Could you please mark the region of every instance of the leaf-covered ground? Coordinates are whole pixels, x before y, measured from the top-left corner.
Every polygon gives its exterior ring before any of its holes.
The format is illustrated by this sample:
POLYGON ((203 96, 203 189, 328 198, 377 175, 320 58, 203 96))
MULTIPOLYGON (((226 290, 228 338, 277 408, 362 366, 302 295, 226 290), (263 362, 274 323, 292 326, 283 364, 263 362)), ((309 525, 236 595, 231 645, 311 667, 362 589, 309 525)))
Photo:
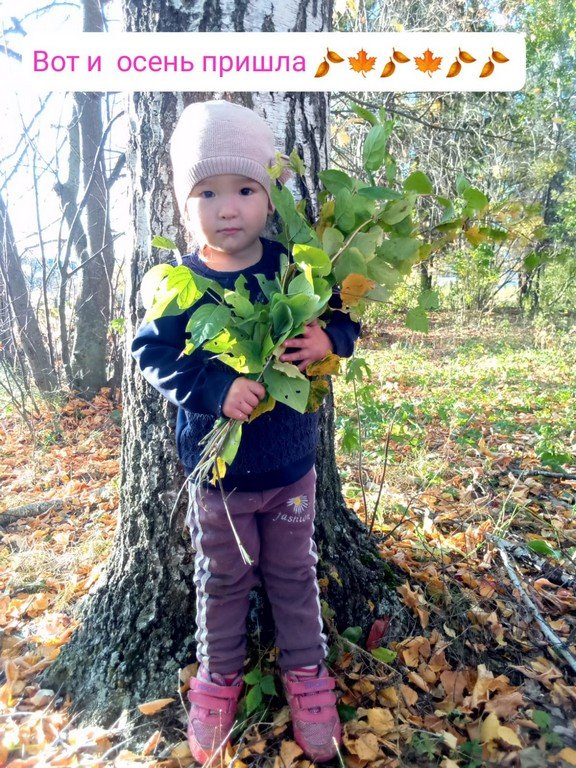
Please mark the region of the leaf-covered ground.
MULTIPOLYGON (((356 386, 337 380, 339 460, 347 501, 372 528, 383 554, 406 578, 398 591, 415 618, 411 634, 398 644, 386 642, 387 616, 373 627, 367 650, 354 627, 332 649, 345 734, 340 764, 351 768, 417 766, 473 768, 496 765, 524 768, 576 765, 576 338, 485 319, 461 330, 439 317, 426 337, 392 324, 371 327, 358 354, 369 366, 356 386)), ((28 413, 31 429, 8 410, 2 420, 0 454, 0 644, 4 675, 0 689, 0 762, 16 768, 27 766, 189 766, 186 745, 160 728, 138 747, 124 744, 122 723, 110 731, 82 726, 71 716, 61 693, 40 689, 37 675, 55 657, 74 629, 77 607, 96 584, 113 535, 118 496, 119 408, 105 393, 89 404, 76 399, 28 413), (39 507, 38 502, 53 502, 54 508, 39 507)), ((310 768, 292 739, 287 713, 280 698, 265 697, 270 708, 243 731, 233 763, 236 767, 310 768)), ((153 727, 157 711, 169 707, 185 722, 177 690, 172 701, 160 701, 126 716, 153 727)))

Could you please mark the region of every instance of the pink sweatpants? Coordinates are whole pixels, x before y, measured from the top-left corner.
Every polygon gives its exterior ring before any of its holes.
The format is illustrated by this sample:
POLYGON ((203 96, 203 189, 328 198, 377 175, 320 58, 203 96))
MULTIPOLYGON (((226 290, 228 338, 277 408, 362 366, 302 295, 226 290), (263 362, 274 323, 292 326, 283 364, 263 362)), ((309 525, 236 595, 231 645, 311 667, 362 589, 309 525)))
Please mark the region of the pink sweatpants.
POLYGON ((260 492, 232 492, 227 497, 227 504, 242 543, 252 558, 253 565, 244 564, 233 536, 220 491, 211 488, 191 487, 187 519, 195 552, 195 583, 197 591, 197 657, 210 671, 222 674, 235 672, 243 667, 246 651, 246 620, 251 589, 263 580, 272 608, 276 627, 276 642, 280 650, 279 664, 282 670, 321 663, 326 654, 316 573, 317 553, 313 539, 316 472, 312 468, 302 479, 288 486, 260 492))

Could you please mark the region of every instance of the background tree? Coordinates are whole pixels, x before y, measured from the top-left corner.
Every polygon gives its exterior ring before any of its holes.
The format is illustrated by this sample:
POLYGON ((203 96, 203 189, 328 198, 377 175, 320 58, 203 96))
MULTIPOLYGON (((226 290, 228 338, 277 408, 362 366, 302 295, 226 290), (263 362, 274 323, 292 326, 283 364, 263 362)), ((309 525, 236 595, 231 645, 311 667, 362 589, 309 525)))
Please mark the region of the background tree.
MULTIPOLYGON (((182 504, 177 502, 183 478, 176 468, 171 407, 142 379, 131 360, 126 367, 123 390, 125 422, 120 520, 104 583, 89 604, 80 629, 48 675, 63 681, 81 705, 109 719, 124 707, 174 689, 177 669, 192 660, 194 649, 194 594, 189 546, 182 532, 182 504)), ((325 585, 324 596, 340 629, 357 624, 366 629, 377 616, 396 614, 394 626, 400 633, 403 621, 394 593, 389 592, 385 583, 387 571, 365 529, 343 503, 335 461, 332 404, 324 408, 317 464, 318 477, 317 532, 321 560, 319 574, 325 585)), ((142 316, 137 292, 143 275, 158 259, 151 251, 152 236, 159 233, 182 242, 179 216, 170 184, 168 145, 178 114, 189 101, 209 98, 204 94, 135 93, 130 102, 131 139, 129 166, 132 174, 135 251, 128 269, 128 301, 126 313, 129 340, 142 316)), ((213 31, 224 28, 242 30, 251 25, 266 31, 288 29, 312 31, 329 27, 330 4, 321 2, 314 13, 305 13, 297 1, 285 4, 279 17, 265 5, 250 9, 250 19, 238 8, 230 16, 215 17, 209 2, 189 16, 175 3, 164 3, 160 10, 149 0, 125 5, 128 31, 213 31)), ((310 206, 319 187, 317 172, 327 165, 327 101, 324 94, 235 94, 245 105, 258 110, 276 131, 278 147, 289 152, 295 144, 301 152, 309 172, 299 191, 310 206)))
MULTIPOLYGON (((110 323, 117 305, 114 295, 117 274, 110 217, 110 192, 124 168, 124 154, 110 152, 112 124, 122 115, 109 95, 78 93, 73 96, 41 100, 38 108, 24 123, 22 135, 11 152, 0 160, 1 187, 7 207, 12 203, 11 191, 21 208, 27 204, 32 215, 26 217, 26 226, 35 221, 37 232, 32 237, 28 231, 11 240, 18 251, 18 239, 30 238, 31 242, 12 264, 12 270, 20 270, 20 286, 25 286, 29 297, 28 307, 12 305, 10 314, 16 323, 26 310, 29 325, 35 334, 33 346, 22 344, 36 386, 43 391, 65 386, 73 387, 89 397, 109 382, 109 353, 110 323), (51 121, 62 120, 62 113, 67 113, 71 99, 74 105, 67 130, 53 129, 51 121), (38 379, 36 370, 44 357, 49 359, 53 373, 50 379, 38 379), (61 112, 55 117, 48 114, 51 108, 57 110, 59 105, 61 112), (23 193, 28 175, 30 189, 23 193), (58 201, 61 209, 61 219, 58 223, 58 201)), ((96 0, 82 0, 83 31, 104 31, 101 3, 96 0)), ((30 16, 20 21, 13 19, 13 27, 4 31, 7 36, 25 34, 25 26, 32 21, 30 16)), ((19 287, 18 296, 25 296, 19 287)))

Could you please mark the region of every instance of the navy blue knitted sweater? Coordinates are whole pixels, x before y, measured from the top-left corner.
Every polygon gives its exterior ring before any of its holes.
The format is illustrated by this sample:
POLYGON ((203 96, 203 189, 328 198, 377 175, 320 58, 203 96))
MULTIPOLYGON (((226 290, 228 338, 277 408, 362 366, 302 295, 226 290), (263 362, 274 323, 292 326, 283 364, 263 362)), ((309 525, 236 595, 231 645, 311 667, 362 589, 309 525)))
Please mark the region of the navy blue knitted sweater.
MULTIPOLYGON (((176 430, 178 452, 187 474, 192 471, 200 456, 199 442, 209 432, 218 416, 229 388, 239 374, 204 350, 198 348, 190 355, 181 355, 185 342, 187 321, 197 305, 178 316, 166 317, 144 324, 139 328, 132 344, 132 353, 146 379, 168 400, 179 407, 176 430)), ((260 491, 288 485, 298 480, 314 465, 318 431, 319 413, 301 414, 287 406, 277 403, 273 410, 244 425, 240 448, 224 479, 224 486, 227 490, 260 491)), ((239 272, 224 272, 211 270, 194 254, 185 257, 183 263, 195 272, 217 281, 226 288, 232 289, 239 274, 245 275, 252 302, 266 300, 254 275, 262 274, 271 280, 280 268, 280 255, 285 251, 280 244, 262 238, 263 254, 259 262, 239 272)), ((329 303, 336 311, 332 311, 325 330, 330 338, 335 353, 344 357, 351 356, 360 327, 345 313, 336 310, 342 303, 335 292, 329 303)))

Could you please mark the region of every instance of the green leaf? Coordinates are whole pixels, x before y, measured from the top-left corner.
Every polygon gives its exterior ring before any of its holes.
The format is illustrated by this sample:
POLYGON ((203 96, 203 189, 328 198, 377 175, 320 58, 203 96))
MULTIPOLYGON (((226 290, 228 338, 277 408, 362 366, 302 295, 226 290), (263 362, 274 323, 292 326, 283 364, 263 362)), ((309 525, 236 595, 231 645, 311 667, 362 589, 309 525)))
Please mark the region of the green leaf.
POLYGON ((494 227, 480 227, 480 232, 485 235, 492 240, 498 242, 502 242, 508 240, 508 234, 507 230, 494 227))
POLYGON ((407 313, 406 322, 407 327, 415 331, 424 332, 428 332, 429 328, 429 322, 425 310, 420 307, 417 307, 412 309, 407 313))
POLYGON ((273 364, 273 368, 278 371, 279 371, 290 378, 306 379, 305 375, 303 374, 295 364, 278 360, 273 364))
MULTIPOLYGON (((389 264, 383 261, 381 257, 377 257, 368 263, 368 277, 387 289, 392 290, 402 281, 403 277, 400 272, 389 264)), ((370 296, 371 291, 366 295, 370 296)))
POLYGON ((401 200, 395 201, 388 204, 381 216, 382 220, 387 224, 393 225, 399 223, 409 215, 413 208, 413 199, 403 199, 401 200))
POLYGON ((378 256, 393 265, 404 260, 413 263, 417 261, 419 249, 421 245, 421 241, 414 238, 393 237, 384 241, 377 251, 378 256))
POLYGON ((527 271, 531 272, 537 268, 541 265, 543 261, 541 257, 538 253, 533 251, 527 255, 524 259, 524 266, 527 271))
POLYGON ((358 432, 356 426, 350 423, 347 423, 343 430, 341 438, 341 448, 344 453, 351 454, 358 450, 360 444, 358 432))
POLYGON ((552 557, 556 559, 561 559, 561 553, 554 549, 544 540, 532 540, 526 543, 527 548, 536 553, 539 554, 552 557))
POLYGON ((402 199, 402 195, 394 190, 384 187, 371 186, 367 187, 358 188, 358 194, 373 200, 395 200, 402 199))
POLYGON ((271 200, 275 207, 284 224, 288 241, 294 243, 309 243, 314 245, 318 245, 318 239, 313 229, 298 211, 292 194, 286 186, 279 187, 272 185, 270 191, 271 200))
POLYGON ((472 208, 479 211, 484 209, 489 203, 489 201, 485 194, 480 190, 471 186, 465 189, 462 194, 463 197, 472 208))
POLYGON ((395 181, 397 173, 397 163, 388 155, 386 159, 385 168, 387 182, 392 185, 395 181))
POLYGON ((372 113, 368 110, 354 103, 350 103, 350 109, 356 114, 360 117, 368 122, 373 126, 377 125, 378 121, 377 117, 372 113))
POLYGON ((338 283, 342 283, 345 278, 351 274, 359 274, 367 276, 367 266, 364 258, 358 249, 347 247, 340 255, 334 263, 333 273, 338 283))
POLYGON ((353 191, 355 185, 354 180, 345 173, 339 170, 333 169, 321 171, 318 175, 327 190, 333 194, 338 193, 341 189, 346 189, 353 191))
POLYGON ((551 726, 552 720, 551 716, 548 712, 541 710, 533 709, 531 717, 532 721, 542 730, 549 730, 551 726))
POLYGON ((274 676, 269 674, 262 678, 260 686, 264 694, 272 696, 277 695, 275 684, 274 676))
POLYGON ((304 176, 306 171, 305 165, 302 159, 299 155, 295 146, 289 155, 290 165, 293 169, 297 175, 304 176))
POLYGON ((355 220, 352 194, 346 189, 342 189, 335 197, 334 219, 335 225, 344 232, 348 232, 353 229, 355 220))
POLYGON ((365 359, 354 357, 348 360, 345 375, 345 381, 349 383, 350 381, 362 382, 365 376, 369 378, 371 375, 371 370, 365 359))
POLYGON ((436 291, 432 290, 423 290, 420 294, 418 298, 418 306, 425 310, 435 310, 439 309, 440 304, 438 295, 436 291))
POLYGON ((203 342, 216 336, 228 325, 231 315, 230 309, 223 305, 216 305, 209 303, 201 306, 192 314, 186 327, 186 331, 191 334, 190 339, 191 344, 195 347, 200 346, 203 342))
POLYGON ((178 246, 171 240, 165 237, 158 235, 153 237, 151 245, 154 247, 165 249, 173 251, 179 251, 178 246))
POLYGON ((295 263, 303 270, 305 265, 309 265, 315 275, 322 276, 328 275, 333 267, 329 255, 323 250, 314 246, 303 244, 296 244, 293 249, 293 258, 295 263))
POLYGON ((147 270, 142 280, 140 291, 143 304, 146 309, 151 308, 154 302, 156 292, 164 279, 174 268, 171 264, 158 264, 147 270))
POLYGON ((359 250, 366 262, 370 261, 375 255, 377 246, 379 246, 382 241, 384 234, 381 227, 376 226, 365 232, 358 232, 350 241, 348 247, 355 248, 359 250))
POLYGON ((288 305, 285 301, 280 301, 271 309, 271 316, 273 325, 274 333, 277 339, 290 332, 293 327, 293 318, 292 313, 288 305))
POLYGON ((354 644, 358 644, 362 636, 362 627, 359 626, 347 627, 341 634, 341 637, 348 640, 354 644))
POLYGON ((301 379, 289 378, 279 371, 269 366, 264 371, 263 377, 268 391, 277 402, 287 405, 300 413, 304 413, 306 408, 310 386, 310 382, 307 378, 301 379))
POLYGON ((337 229, 332 227, 327 227, 324 231, 322 237, 322 249, 331 257, 337 253, 344 241, 344 234, 337 229))
POLYGON ((403 186, 406 191, 412 191, 424 195, 432 194, 433 190, 432 182, 427 175, 420 171, 416 171, 411 174, 408 177, 405 181, 403 186))
POLYGON ((366 137, 363 147, 363 166, 368 171, 377 171, 381 166, 385 158, 388 134, 383 125, 373 125, 366 137))
POLYGON ((242 318, 248 318, 254 313, 254 305, 246 298, 234 291, 230 290, 224 290, 224 299, 228 305, 234 308, 236 315, 242 318))
POLYGON ((380 647, 372 649, 371 654, 377 659, 382 662, 387 663, 392 663, 396 658, 398 654, 394 651, 386 648, 380 647))
POLYGON ((258 667, 254 667, 251 671, 244 675, 244 681, 249 685, 255 685, 259 684, 263 677, 262 671, 258 667))
POLYGON ((264 275, 258 274, 255 276, 260 286, 260 288, 267 300, 270 300, 273 293, 281 291, 281 286, 280 281, 276 278, 272 280, 267 279, 264 275))
POLYGON ((288 287, 287 294, 288 296, 302 294, 311 296, 314 295, 313 279, 311 274, 301 273, 290 281, 288 287))
POLYGON ((229 465, 233 462, 239 449, 242 433, 242 422, 238 421, 235 421, 232 426, 219 456, 229 465))
POLYGON ((441 196, 436 196, 436 201, 444 208, 444 212, 441 219, 439 223, 442 224, 453 220, 456 216, 455 210, 452 201, 448 198, 441 196))
POLYGON ((177 300, 181 309, 186 309, 192 306, 204 293, 204 289, 199 287, 202 277, 198 281, 196 275, 187 267, 183 265, 179 265, 172 270, 167 276, 166 281, 167 290, 176 289, 178 293, 177 300))
POLYGON ((209 341, 205 343, 203 348, 207 351, 213 352, 219 354, 232 350, 237 343, 237 339, 233 337, 227 329, 224 329, 221 333, 209 341))
POLYGON ((458 174, 456 181, 456 190, 459 195, 463 195, 464 191, 471 186, 470 182, 462 174, 458 174))
POLYGON ((337 708, 340 720, 345 723, 356 719, 357 715, 357 709, 351 706, 344 704, 338 704, 337 708))
POLYGON ((297 328, 320 314, 320 311, 329 298, 327 295, 325 302, 321 302, 316 294, 311 296, 304 294, 293 295, 286 297, 285 300, 290 309, 293 319, 293 326, 292 331, 295 332, 297 328))
POLYGON ((261 687, 257 685, 251 689, 246 696, 245 702, 246 700, 247 713, 251 714, 260 708, 262 704, 263 700, 263 693, 261 687))

